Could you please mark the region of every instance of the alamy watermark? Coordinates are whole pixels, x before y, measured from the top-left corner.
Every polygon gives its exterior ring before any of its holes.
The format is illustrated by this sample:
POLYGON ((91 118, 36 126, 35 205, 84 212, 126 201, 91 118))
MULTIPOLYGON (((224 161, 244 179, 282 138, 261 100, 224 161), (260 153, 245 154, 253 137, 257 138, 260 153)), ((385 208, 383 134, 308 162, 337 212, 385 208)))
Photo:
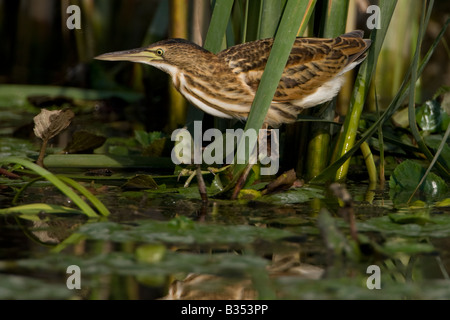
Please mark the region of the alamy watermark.
MULTIPOLYGON (((81 8, 77 5, 71 5, 67 7, 66 13, 70 15, 66 21, 67 28, 71 30, 76 29, 81 29, 81 8)), ((380 7, 376 5, 371 5, 367 7, 366 13, 371 14, 366 23, 368 29, 372 30, 381 28, 380 13, 380 7)))
POLYGON ((81 10, 79 6, 75 5, 71 5, 67 7, 66 13, 70 15, 66 21, 66 24, 67 28, 71 30, 76 29, 81 29, 81 10))
POLYGON ((194 121, 193 138, 189 131, 185 128, 176 130, 172 133, 171 140, 176 142, 171 154, 172 161, 176 164, 205 164, 210 165, 215 164, 219 165, 224 164, 245 164, 247 159, 249 164, 255 164, 259 162, 261 165, 260 175, 273 175, 277 173, 279 168, 279 129, 261 129, 257 132, 257 130, 227 129, 224 135, 220 130, 213 128, 207 130, 203 133, 201 121, 194 121), (203 149, 202 146, 204 141, 211 143, 203 149), (237 145, 236 156, 234 151, 237 145), (267 142, 270 136, 270 143, 267 142))
POLYGON ((381 274, 380 267, 376 265, 371 265, 367 267, 366 273, 371 275, 367 278, 366 283, 367 288, 371 290, 376 289, 381 289, 381 274))
POLYGON ((381 29, 381 20, 380 7, 376 5, 370 5, 365 12, 372 15, 367 19, 366 24, 368 29, 370 30, 377 29, 381 29))
POLYGON ((71 265, 67 267, 66 273, 71 275, 67 277, 66 284, 66 285, 68 289, 72 290, 77 289, 81 289, 81 270, 79 266, 75 265, 71 265))

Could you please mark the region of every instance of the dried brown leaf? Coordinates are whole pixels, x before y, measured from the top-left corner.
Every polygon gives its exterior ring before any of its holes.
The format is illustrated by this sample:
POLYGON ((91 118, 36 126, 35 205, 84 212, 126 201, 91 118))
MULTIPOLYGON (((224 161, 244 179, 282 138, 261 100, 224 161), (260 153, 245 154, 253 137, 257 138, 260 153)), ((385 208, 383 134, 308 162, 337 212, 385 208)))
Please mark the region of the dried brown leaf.
POLYGON ((284 173, 268 184, 263 192, 263 194, 268 194, 281 191, 286 190, 293 186, 297 179, 295 170, 293 169, 292 169, 284 173))
POLYGON ((45 141, 47 141, 55 136, 65 129, 69 126, 74 116, 74 112, 69 109, 63 110, 56 110, 50 111, 46 109, 42 109, 40 113, 34 118, 35 127, 34 128, 34 132, 36 136, 45 141))

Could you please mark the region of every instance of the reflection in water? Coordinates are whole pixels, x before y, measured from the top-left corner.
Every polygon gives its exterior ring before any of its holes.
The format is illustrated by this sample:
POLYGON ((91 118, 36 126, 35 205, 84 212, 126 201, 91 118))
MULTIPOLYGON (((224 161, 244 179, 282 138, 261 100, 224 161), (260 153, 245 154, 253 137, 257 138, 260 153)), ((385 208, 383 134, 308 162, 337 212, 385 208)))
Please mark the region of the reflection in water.
MULTIPOLYGON (((259 299, 258 294, 254 287, 251 279, 236 279, 206 274, 190 274, 182 280, 175 280, 169 287, 168 294, 161 299, 167 300, 250 300, 259 299)), ((297 252, 292 254, 279 255, 274 254, 272 258, 272 264, 266 268, 270 277, 273 278, 283 276, 292 276, 292 277, 315 280, 320 279, 324 272, 322 268, 306 264, 300 262, 300 256, 297 252)))

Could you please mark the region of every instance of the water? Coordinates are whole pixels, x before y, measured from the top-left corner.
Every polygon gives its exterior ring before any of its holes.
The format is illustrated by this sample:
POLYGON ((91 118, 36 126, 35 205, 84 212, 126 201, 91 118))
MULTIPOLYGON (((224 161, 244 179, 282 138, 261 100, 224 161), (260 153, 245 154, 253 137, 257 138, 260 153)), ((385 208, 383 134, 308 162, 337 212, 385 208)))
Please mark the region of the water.
MULTIPOLYGON (((348 223, 340 215, 336 200, 326 191, 323 199, 313 199, 301 204, 275 205, 255 201, 247 202, 211 200, 207 207, 202 206, 201 201, 174 194, 125 193, 113 185, 98 197, 113 211, 110 217, 91 221, 80 215, 64 216, 41 213, 34 222, 12 215, 1 216, 0 228, 0 264, 2 289, 0 299, 68 299, 244 299, 267 298, 292 299, 423 299, 450 297, 447 272, 450 261, 448 246, 450 232, 442 231, 438 237, 433 237, 433 224, 422 226, 422 236, 405 236, 408 225, 400 225, 397 234, 388 229, 396 226, 384 221, 378 225, 387 230, 378 232, 370 229, 370 223, 395 212, 385 191, 375 193, 371 204, 367 202, 367 185, 349 185, 349 190, 355 200, 354 213, 360 227, 359 235, 366 237, 369 244, 361 243, 360 250, 353 250, 348 223), (368 266, 379 266, 381 289, 371 291, 367 286, 368 266), (67 270, 71 265, 79 266, 81 289, 68 289, 77 275, 67 270), (326 224, 326 229, 318 229, 318 223, 324 211, 329 213, 334 224, 326 224), (360 252, 359 258, 351 257, 355 252, 360 252)), ((47 186, 27 190, 25 201, 67 202, 60 194, 47 186)), ((433 209, 430 216, 447 217, 448 209, 433 209)), ((410 230, 420 226, 411 223, 410 230)))

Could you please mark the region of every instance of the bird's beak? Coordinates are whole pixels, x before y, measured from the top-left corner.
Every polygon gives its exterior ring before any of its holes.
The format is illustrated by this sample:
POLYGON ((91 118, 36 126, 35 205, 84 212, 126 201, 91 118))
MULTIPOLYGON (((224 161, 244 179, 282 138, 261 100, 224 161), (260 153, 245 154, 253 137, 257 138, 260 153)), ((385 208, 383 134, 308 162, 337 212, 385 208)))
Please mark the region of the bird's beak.
POLYGON ((154 52, 145 48, 134 49, 130 50, 107 53, 94 57, 98 60, 113 61, 128 61, 142 63, 147 63, 154 60, 159 60, 162 58, 154 53, 154 52))

